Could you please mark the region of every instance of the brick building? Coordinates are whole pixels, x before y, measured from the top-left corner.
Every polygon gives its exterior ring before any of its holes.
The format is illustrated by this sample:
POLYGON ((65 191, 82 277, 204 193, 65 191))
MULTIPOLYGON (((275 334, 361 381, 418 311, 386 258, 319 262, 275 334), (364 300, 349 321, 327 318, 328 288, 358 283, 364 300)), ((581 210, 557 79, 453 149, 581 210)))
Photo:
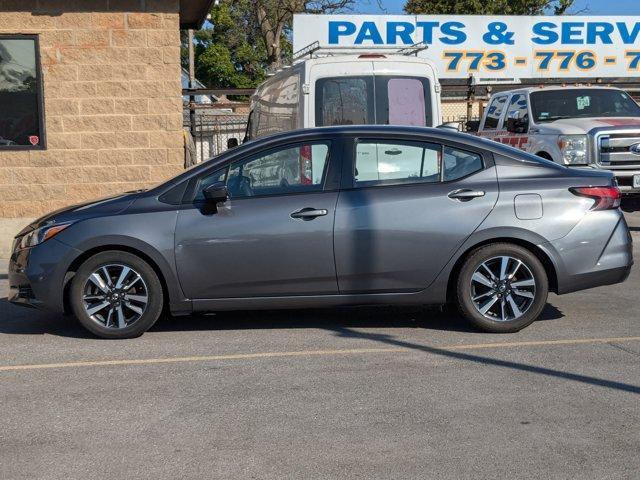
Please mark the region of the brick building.
POLYGON ((183 148, 180 49, 180 28, 199 28, 213 0, 0 0, 0 258, 6 255, 13 235, 30 220, 53 209, 112 193, 147 187, 180 171, 183 167, 183 148))

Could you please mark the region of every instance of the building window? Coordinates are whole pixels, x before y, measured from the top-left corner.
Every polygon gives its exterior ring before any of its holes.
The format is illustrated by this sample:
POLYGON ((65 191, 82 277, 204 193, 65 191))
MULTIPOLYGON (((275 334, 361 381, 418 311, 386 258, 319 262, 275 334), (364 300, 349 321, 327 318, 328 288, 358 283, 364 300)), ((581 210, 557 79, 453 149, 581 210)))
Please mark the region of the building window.
POLYGON ((41 149, 45 147, 45 137, 43 117, 43 108, 41 74, 38 39, 36 35, 0 35, 0 151, 11 149, 41 149))

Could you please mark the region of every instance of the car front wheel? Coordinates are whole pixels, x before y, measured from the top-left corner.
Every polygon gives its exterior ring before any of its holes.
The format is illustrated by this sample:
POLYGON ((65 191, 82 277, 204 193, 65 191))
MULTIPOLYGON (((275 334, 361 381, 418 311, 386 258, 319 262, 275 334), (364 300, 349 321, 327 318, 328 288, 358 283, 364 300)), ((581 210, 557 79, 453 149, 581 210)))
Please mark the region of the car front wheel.
POLYGON ((463 264, 457 280, 457 304, 462 315, 483 331, 495 333, 507 333, 519 331, 537 319, 545 306, 548 295, 548 279, 542 263, 532 252, 518 245, 506 243, 497 243, 481 247, 470 254, 463 264))
POLYGON ((161 284, 155 271, 142 259, 128 252, 116 251, 105 251, 92 256, 83 263, 72 280, 70 292, 70 302, 74 313, 84 327, 99 337, 111 339, 132 338, 140 336, 156 322, 162 312, 163 304, 163 293, 161 284))

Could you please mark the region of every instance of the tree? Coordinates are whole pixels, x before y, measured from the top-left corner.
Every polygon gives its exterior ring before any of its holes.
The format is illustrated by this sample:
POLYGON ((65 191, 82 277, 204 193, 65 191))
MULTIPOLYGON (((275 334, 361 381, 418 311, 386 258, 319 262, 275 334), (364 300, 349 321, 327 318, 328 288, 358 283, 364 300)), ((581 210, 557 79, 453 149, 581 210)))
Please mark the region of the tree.
MULTIPOLYGON (((211 9, 211 22, 214 28, 206 28, 195 32, 195 63, 196 77, 210 88, 249 88, 257 85, 266 78, 267 60, 266 48, 258 29, 253 1, 249 0, 222 1, 211 9)), ((183 35, 183 65, 187 65, 187 37, 183 35)))
POLYGON ((271 68, 277 68, 283 64, 283 43, 287 45, 292 23, 293 15, 297 13, 311 13, 318 14, 331 13, 351 7, 355 4, 357 0, 254 0, 256 18, 267 52, 267 62, 271 68))
POLYGON ((539 15, 551 11, 557 15, 563 15, 573 4, 575 0, 451 0, 408 0, 404 8, 406 13, 415 14, 461 14, 484 15, 497 15, 501 14, 512 15, 539 15))
MULTIPOLYGON (((228 88, 249 88, 257 85, 263 81, 268 71, 277 69, 290 59, 292 54, 291 35, 293 15, 297 13, 330 13, 352 8, 358 0, 220 0, 211 10, 211 26, 196 32, 195 62, 197 78, 209 87, 228 88)), ((187 37, 183 34, 183 45, 182 60, 185 68, 187 64, 187 37)))

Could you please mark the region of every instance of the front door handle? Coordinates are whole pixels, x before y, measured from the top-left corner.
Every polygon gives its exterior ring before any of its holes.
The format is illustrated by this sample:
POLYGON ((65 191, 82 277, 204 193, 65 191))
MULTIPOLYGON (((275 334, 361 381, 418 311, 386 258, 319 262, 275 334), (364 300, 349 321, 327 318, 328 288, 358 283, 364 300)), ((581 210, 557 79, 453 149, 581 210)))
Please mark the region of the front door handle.
POLYGON ((325 216, 328 214, 328 210, 324 209, 306 208, 301 209, 301 210, 291 213, 291 218, 298 219, 307 220, 311 220, 317 217, 321 216, 325 216))
POLYGON ((485 194, 485 192, 480 190, 459 189, 451 192, 448 195, 449 198, 455 199, 463 201, 467 201, 479 197, 483 197, 485 194))

